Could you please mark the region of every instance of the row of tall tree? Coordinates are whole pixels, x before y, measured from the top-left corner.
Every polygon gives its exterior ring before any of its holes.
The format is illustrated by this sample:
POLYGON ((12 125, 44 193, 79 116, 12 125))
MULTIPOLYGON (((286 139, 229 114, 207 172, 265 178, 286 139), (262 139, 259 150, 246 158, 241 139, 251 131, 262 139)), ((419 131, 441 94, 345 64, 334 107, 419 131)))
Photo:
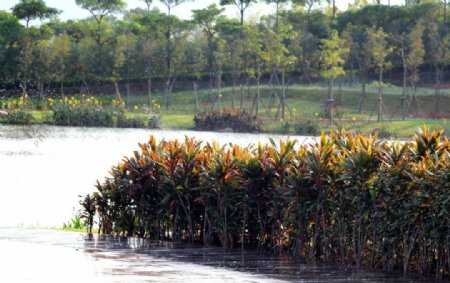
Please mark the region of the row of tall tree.
POLYGON ((220 106, 224 81, 233 87, 231 100, 234 107, 243 107, 244 96, 235 97, 246 84, 257 85, 252 110, 258 116, 261 79, 270 84, 272 103, 278 103, 284 120, 285 112, 286 83, 293 80, 307 82, 323 79, 329 83, 326 113, 332 119, 334 102, 333 83, 345 77, 350 83, 358 82, 362 84, 359 111, 363 108, 367 84, 376 79, 379 91, 378 120, 384 109, 382 93, 386 71, 399 79, 404 90, 401 99, 402 110, 420 110, 416 94, 418 84, 430 83, 432 74, 436 93, 436 111, 438 111, 441 85, 445 77, 445 70, 450 61, 450 35, 446 12, 446 3, 434 2, 401 6, 369 5, 364 1, 357 1, 345 11, 339 13, 333 0, 329 4, 330 9, 321 9, 320 0, 271 0, 266 2, 276 4, 276 13, 258 18, 245 13, 256 0, 221 0, 219 5, 214 4, 203 9, 193 10, 191 20, 183 20, 172 14, 173 8, 184 5, 182 0, 159 0, 168 10, 159 11, 150 0, 143 0, 148 8, 127 10, 124 0, 75 0, 76 4, 91 13, 88 19, 63 21, 57 19, 59 11, 49 7, 41 0, 22 0, 9 12, 0 10, 0 85, 4 88, 20 87, 24 93, 34 88, 40 96, 49 88, 58 87, 63 96, 66 84, 81 85, 89 93, 89 86, 108 83, 126 85, 126 96, 131 96, 130 82, 146 83, 150 101, 156 84, 163 85, 165 106, 169 106, 171 93, 178 80, 192 81, 193 90, 198 91, 201 82, 213 91, 220 106), (240 19, 226 17, 223 10, 225 5, 234 5, 240 11, 240 19), (29 25, 34 19, 51 19, 38 27, 29 25))

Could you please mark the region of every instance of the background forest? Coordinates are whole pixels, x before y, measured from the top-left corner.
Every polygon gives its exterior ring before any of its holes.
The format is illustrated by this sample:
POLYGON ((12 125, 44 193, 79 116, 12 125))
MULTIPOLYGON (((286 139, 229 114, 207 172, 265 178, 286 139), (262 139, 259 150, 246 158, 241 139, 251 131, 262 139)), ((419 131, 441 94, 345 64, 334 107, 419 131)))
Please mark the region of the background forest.
MULTIPOLYGON (((9 11, 0 11, 0 96, 23 95, 42 97, 85 93, 89 95, 122 95, 128 104, 133 97, 144 96, 149 105, 156 98, 163 108, 168 109, 176 95, 171 93, 177 91, 190 91, 195 110, 206 106, 221 109, 225 107, 245 109, 257 116, 261 113, 285 120, 286 116, 294 117, 296 109, 285 102, 298 85, 320 86, 320 104, 323 109, 320 115, 330 120, 339 115, 337 106, 346 103, 342 95, 347 88, 354 92, 349 99, 355 117, 364 111, 380 120, 396 114, 398 119, 408 117, 447 118, 448 95, 445 90, 450 53, 450 37, 446 1, 407 1, 404 6, 390 6, 358 0, 345 11, 338 11, 333 0, 322 4, 320 0, 266 0, 267 4, 276 6, 275 13, 259 18, 245 12, 257 0, 223 0, 204 9, 193 10, 191 20, 183 20, 171 14, 174 8, 181 9, 184 1, 160 0, 168 10, 158 11, 150 0, 143 0, 149 9, 127 10, 125 0, 103 1, 73 0, 93 15, 87 19, 63 21, 58 19, 59 11, 47 6, 43 0, 22 0, 9 11), (224 5, 232 5, 239 13, 241 18, 230 18, 223 14, 224 5), (386 103, 383 99, 383 93, 395 92, 396 96, 386 103), (29 25, 35 19, 46 20, 39 26, 29 25), (199 99, 198 91, 206 91, 208 95, 199 99), (275 115, 271 109, 274 104, 277 110, 275 115), (268 100, 262 101, 262 91, 268 100)), ((310 95, 311 89, 298 95, 310 95)))

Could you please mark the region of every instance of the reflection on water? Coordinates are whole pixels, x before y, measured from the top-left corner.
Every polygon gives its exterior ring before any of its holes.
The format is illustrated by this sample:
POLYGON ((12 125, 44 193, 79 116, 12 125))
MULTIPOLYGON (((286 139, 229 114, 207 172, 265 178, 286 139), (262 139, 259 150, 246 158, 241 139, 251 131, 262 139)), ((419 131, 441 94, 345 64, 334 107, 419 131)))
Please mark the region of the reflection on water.
MULTIPOLYGON (((181 131, 129 129, 93 128, 80 128, 41 126, 8 126, 0 125, 0 227, 15 227, 20 226, 31 227, 59 227, 73 216, 74 210, 78 202, 78 196, 87 194, 94 190, 93 185, 97 179, 103 179, 112 165, 117 163, 124 155, 128 156, 138 148, 137 144, 148 140, 150 134, 154 135, 158 140, 181 139, 186 135, 206 141, 217 140, 223 144, 232 142, 243 145, 269 142, 268 135, 181 131)), ((275 141, 283 136, 274 136, 275 141)), ((304 141, 304 137, 296 137, 304 141)))
POLYGON ((273 282, 274 280, 258 275, 248 274, 216 267, 204 266, 173 260, 149 253, 141 253, 136 249, 131 249, 117 240, 114 245, 110 240, 105 242, 99 241, 86 241, 81 234, 67 232, 2 228, 0 232, 0 282, 74 282, 78 283, 101 282, 205 282, 273 282))
POLYGON ((155 242, 139 239, 117 239, 96 236, 92 239, 86 239, 85 234, 58 231, 15 228, 0 228, 0 282, 170 282, 338 282, 427 282, 427 280, 405 279, 397 275, 343 267, 331 264, 321 264, 313 265, 300 261, 294 261, 286 257, 275 257, 265 254, 237 249, 226 253, 220 248, 211 247, 189 246, 177 243, 155 242))
MULTIPOLYGON (((416 280, 407 280, 395 275, 343 267, 331 264, 312 265, 294 261, 286 257, 271 257, 260 253, 236 250, 226 253, 220 248, 189 247, 179 244, 158 243, 135 239, 120 240, 103 237, 86 240, 83 234, 57 231, 16 228, 0 228, 0 282, 193 282, 276 282, 280 281, 313 282, 420 282, 416 280)), ((179 131, 157 131, 126 129, 70 128, 34 126, 29 128, 0 125, 0 227, 36 226, 41 227, 60 226, 71 218, 78 200, 78 196, 92 192, 95 180, 103 178, 111 166, 137 148, 137 142, 146 142, 151 133, 158 139, 183 139, 185 134, 205 141, 218 140, 223 144, 232 142, 243 145, 269 142, 268 135, 262 135, 179 131)), ((297 137, 304 143, 305 138, 297 137)), ((286 137, 274 137, 275 140, 286 137)))

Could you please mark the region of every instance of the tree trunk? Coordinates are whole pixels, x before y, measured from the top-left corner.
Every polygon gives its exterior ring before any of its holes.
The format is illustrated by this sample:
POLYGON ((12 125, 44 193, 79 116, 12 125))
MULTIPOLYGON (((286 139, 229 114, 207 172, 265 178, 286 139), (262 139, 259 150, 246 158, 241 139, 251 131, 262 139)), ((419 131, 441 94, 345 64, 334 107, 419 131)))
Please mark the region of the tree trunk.
POLYGON ((435 85, 436 83, 435 92, 435 114, 437 114, 439 110, 440 92, 440 86, 441 82, 440 81, 440 77, 441 75, 439 66, 436 66, 436 80, 435 85))
POLYGON ((28 77, 29 67, 31 59, 31 37, 28 28, 29 21, 27 19, 27 30, 24 37, 24 58, 22 58, 23 68, 22 87, 23 95, 25 95, 27 91, 28 85, 28 77))
POLYGON ((338 93, 336 103, 339 106, 343 105, 342 104, 342 80, 339 80, 338 89, 338 93))
POLYGON ((414 108, 414 110, 417 105, 417 86, 415 82, 413 82, 412 85, 412 101, 411 105, 412 103, 412 108, 414 108))
POLYGON ((63 96, 64 98, 64 83, 62 79, 61 78, 60 90, 62 98, 63 96))
POLYGON ((275 26, 276 30, 278 30, 279 22, 279 6, 280 2, 278 0, 276 3, 276 15, 275 26))
POLYGON ((40 78, 38 78, 37 86, 38 88, 39 99, 42 99, 44 95, 43 93, 44 91, 43 92, 44 87, 44 83, 42 82, 40 78))
POLYGON ((445 0, 443 1, 444 5, 444 13, 443 20, 444 24, 446 23, 447 9, 447 0, 445 0))
POLYGON ((236 92, 235 94, 236 84, 236 63, 234 59, 233 60, 233 77, 232 94, 232 109, 235 109, 235 96, 236 92))
POLYGON ((382 108, 383 104, 382 91, 383 71, 383 67, 381 65, 379 72, 379 78, 378 95, 378 111, 377 120, 379 123, 382 119, 382 108))
POLYGON ((349 87, 352 88, 354 79, 354 66, 352 62, 350 65, 350 76, 349 83, 349 87))
POLYGON ((326 107, 327 109, 326 114, 328 117, 328 118, 330 125, 333 120, 333 114, 334 96, 333 88, 334 86, 334 80, 330 78, 329 83, 328 94, 328 98, 326 107))
POLYGON ((366 95, 366 75, 365 72, 362 78, 362 91, 361 93, 359 102, 358 107, 358 113, 361 114, 364 100, 366 95))
POLYGON ((167 78, 166 82, 165 91, 164 100, 164 104, 167 111, 169 104, 170 83, 171 79, 169 78, 167 78))
POLYGON ((402 47, 401 49, 401 53, 403 69, 403 86, 402 95, 400 99, 401 101, 402 120, 404 121, 405 119, 405 110, 404 112, 405 104, 404 106, 405 103, 407 87, 407 70, 406 59, 404 49, 404 41, 402 37, 401 42, 402 47))
POLYGON ((240 88, 240 109, 243 110, 244 94, 244 86, 242 82, 241 81, 240 88))
MULTIPOLYGON (((165 101, 165 108, 168 109, 168 105, 169 101, 168 99, 170 86, 171 82, 171 74, 172 60, 171 39, 171 30, 170 26, 169 26, 166 32, 166 53, 167 51, 166 66, 167 70, 166 71, 166 80, 165 101)), ((170 17, 170 7, 168 7, 168 14, 170 17)))
POLYGON ((282 121, 285 122, 285 117, 286 95, 285 78, 285 70, 283 67, 282 72, 282 106, 281 104, 282 112, 282 121))
POLYGON ((199 109, 199 102, 198 91, 199 87, 198 86, 198 82, 194 81, 193 83, 195 98, 195 111, 197 112, 199 109))
POLYGON ((337 10, 336 4, 335 0, 332 0, 332 19, 335 19, 336 14, 337 10))
POLYGON ((149 102, 150 107, 153 107, 152 96, 152 78, 150 72, 148 73, 147 90, 148 94, 149 102))
POLYGON ((223 66, 219 65, 219 69, 217 75, 217 80, 218 98, 218 108, 219 112, 221 108, 221 102, 222 92, 221 94, 222 88, 222 67, 223 66))
POLYGON ((310 18, 310 17, 312 6, 311 4, 309 7, 308 5, 307 14, 307 27, 309 30, 310 18))
POLYGON ((126 91, 127 93, 127 102, 129 102, 130 98, 131 91, 130 90, 130 86, 129 77, 127 77, 126 91))
POLYGON ((114 81, 114 84, 116 95, 120 101, 122 100, 119 87, 116 81, 114 81))
POLYGON ((260 66, 258 61, 257 68, 257 89, 256 96, 255 113, 255 118, 258 119, 259 115, 259 108, 260 90, 260 80, 261 76, 260 73, 260 66))

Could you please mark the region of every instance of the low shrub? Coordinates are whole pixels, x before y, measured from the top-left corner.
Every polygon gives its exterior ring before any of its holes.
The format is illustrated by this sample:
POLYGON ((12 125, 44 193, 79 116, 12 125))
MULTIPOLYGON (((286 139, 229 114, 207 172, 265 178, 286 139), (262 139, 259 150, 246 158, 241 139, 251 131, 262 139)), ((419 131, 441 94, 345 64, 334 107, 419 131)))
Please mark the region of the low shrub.
POLYGON ((287 121, 286 121, 282 123, 282 133, 287 134, 289 134, 291 130, 292 124, 287 121))
POLYGON ((126 118, 124 119, 118 120, 117 125, 118 128, 147 128, 147 127, 144 120, 143 119, 135 118, 126 118))
POLYGON ((255 118, 249 114, 245 112, 233 111, 229 111, 225 110, 223 111, 216 111, 200 113, 194 117, 195 129, 198 130, 211 131, 215 131, 229 129, 233 130, 235 132, 257 132, 261 131, 262 121, 255 118))
POLYGON ((0 123, 6 124, 19 125, 28 125, 32 124, 33 120, 33 118, 31 114, 27 112, 22 110, 16 109, 1 117, 0 118, 0 123))
POLYGON ((63 230, 70 230, 74 229, 76 230, 85 229, 85 224, 79 216, 75 216, 75 217, 71 219, 71 220, 66 223, 63 223, 63 230))
POLYGON ((319 126, 317 122, 313 120, 309 119, 308 120, 304 120, 294 125, 295 134, 302 135, 314 136, 319 134, 320 132, 319 126))
POLYGON ((110 110, 104 109, 102 106, 90 104, 71 104, 61 103, 53 107, 53 124, 61 126, 71 126, 94 127, 109 127, 113 126, 113 116, 110 110))
POLYGON ((381 128, 376 128, 371 131, 372 136, 373 135, 376 133, 377 133, 379 138, 388 138, 393 137, 393 135, 392 131, 387 128, 383 126, 379 127, 381 128))
POLYGON ((118 111, 120 112, 114 113, 116 117, 116 124, 115 122, 116 127, 121 128, 146 128, 145 122, 141 119, 137 118, 127 118, 124 112, 122 111, 118 111))
POLYGON ((120 112, 115 113, 116 117, 116 127, 121 128, 145 128, 156 129, 160 128, 160 116, 158 115, 150 115, 147 122, 144 119, 140 118, 128 118, 123 111, 118 111, 120 112))
POLYGON ((151 129, 159 129, 161 126, 161 119, 159 115, 158 115, 152 114, 154 115, 150 115, 148 119, 148 127, 151 129))

